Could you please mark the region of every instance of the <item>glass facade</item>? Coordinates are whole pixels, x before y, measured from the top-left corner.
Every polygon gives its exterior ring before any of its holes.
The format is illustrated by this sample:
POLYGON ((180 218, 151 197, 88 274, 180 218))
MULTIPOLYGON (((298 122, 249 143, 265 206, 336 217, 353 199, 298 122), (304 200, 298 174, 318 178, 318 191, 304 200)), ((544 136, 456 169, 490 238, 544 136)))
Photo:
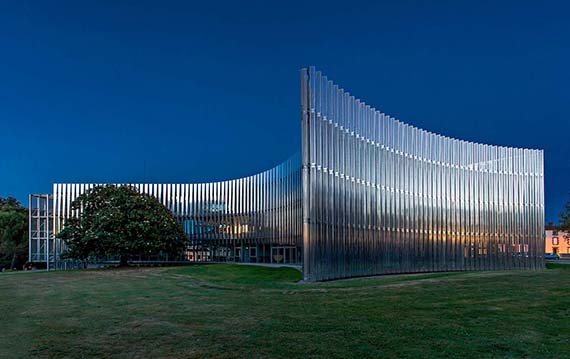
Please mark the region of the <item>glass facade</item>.
MULTIPOLYGON (((178 260, 201 261, 228 261, 302 264, 305 280, 311 281, 378 274, 460 270, 535 269, 543 267, 544 243, 543 151, 477 144, 441 136, 403 123, 371 107, 342 89, 313 68, 301 70, 301 103, 302 145, 301 152, 274 168, 250 177, 226 181, 198 184, 130 184, 140 191, 154 196, 174 213, 188 234, 189 248, 178 260)), ((52 197, 53 233, 58 233, 71 213, 70 204, 76 197, 97 184, 55 184, 52 197)), ((64 246, 52 237, 53 243, 45 247, 34 237, 34 248, 50 248, 56 259, 64 246)))

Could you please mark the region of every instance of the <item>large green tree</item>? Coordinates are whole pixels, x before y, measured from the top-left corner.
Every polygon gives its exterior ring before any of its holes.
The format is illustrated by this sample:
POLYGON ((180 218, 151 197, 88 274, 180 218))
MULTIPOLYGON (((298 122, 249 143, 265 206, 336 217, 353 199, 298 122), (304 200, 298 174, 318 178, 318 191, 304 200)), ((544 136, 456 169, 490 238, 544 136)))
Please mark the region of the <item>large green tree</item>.
POLYGON ((105 185, 96 187, 79 196, 72 204, 71 208, 77 215, 66 220, 63 229, 59 235, 68 245, 67 258, 86 259, 90 257, 119 256, 121 265, 126 265, 131 257, 139 254, 143 255, 156 254, 160 252, 175 255, 180 254, 187 244, 185 233, 170 211, 154 198, 146 194, 142 194, 132 187, 124 186, 105 185))
POLYGON ((15 268, 24 261, 28 251, 28 212, 14 197, 0 198, 0 264, 5 264, 10 263, 10 268, 15 268))

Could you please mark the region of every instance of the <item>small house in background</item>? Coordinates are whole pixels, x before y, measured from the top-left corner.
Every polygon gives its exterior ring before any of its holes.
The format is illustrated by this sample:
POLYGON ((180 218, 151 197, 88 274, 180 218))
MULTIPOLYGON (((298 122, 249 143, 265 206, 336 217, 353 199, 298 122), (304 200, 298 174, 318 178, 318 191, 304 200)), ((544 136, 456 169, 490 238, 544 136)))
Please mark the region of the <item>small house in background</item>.
POLYGON ((552 229, 545 231, 545 253, 558 254, 562 258, 570 258, 570 232, 565 232, 552 229))

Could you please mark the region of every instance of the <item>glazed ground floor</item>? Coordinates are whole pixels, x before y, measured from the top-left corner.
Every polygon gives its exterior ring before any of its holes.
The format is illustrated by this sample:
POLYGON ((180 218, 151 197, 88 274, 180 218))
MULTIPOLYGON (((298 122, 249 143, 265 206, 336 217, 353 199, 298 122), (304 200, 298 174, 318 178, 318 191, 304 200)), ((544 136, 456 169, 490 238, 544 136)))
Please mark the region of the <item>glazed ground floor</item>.
POLYGON ((220 246, 198 247, 194 248, 187 252, 187 260, 193 262, 225 262, 248 263, 294 264, 295 265, 302 265, 302 248, 294 246, 265 244, 243 244, 234 246, 220 246))

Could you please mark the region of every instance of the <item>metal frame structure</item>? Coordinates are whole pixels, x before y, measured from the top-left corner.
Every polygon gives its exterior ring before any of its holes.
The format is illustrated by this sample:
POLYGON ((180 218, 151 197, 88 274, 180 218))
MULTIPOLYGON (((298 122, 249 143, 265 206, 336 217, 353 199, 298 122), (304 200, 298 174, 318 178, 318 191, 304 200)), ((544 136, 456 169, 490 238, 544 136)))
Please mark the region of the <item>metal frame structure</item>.
MULTIPOLYGON (((153 196, 173 212, 188 234, 190 245, 187 252, 173 260, 202 261, 242 261, 303 263, 304 280, 311 281, 378 274, 460 270, 536 269, 544 267, 544 176, 542 151, 485 145, 444 137, 403 123, 371 107, 342 89, 313 68, 301 69, 301 98, 302 152, 272 169, 246 178, 202 184, 129 184, 139 191, 153 196)), ((70 208, 72 201, 96 184, 54 184, 52 205, 53 221, 52 233, 58 234, 67 218, 76 215, 70 208)), ((54 268, 65 245, 54 238, 52 245, 54 268)), ((30 259, 37 258, 43 247, 38 245, 30 248, 30 259)), ((30 242, 42 243, 38 236, 30 235, 30 242)))
POLYGON ((30 194, 29 199, 29 262, 45 262, 48 270, 53 269, 56 255, 54 243, 53 228, 53 196, 50 194, 30 194))

